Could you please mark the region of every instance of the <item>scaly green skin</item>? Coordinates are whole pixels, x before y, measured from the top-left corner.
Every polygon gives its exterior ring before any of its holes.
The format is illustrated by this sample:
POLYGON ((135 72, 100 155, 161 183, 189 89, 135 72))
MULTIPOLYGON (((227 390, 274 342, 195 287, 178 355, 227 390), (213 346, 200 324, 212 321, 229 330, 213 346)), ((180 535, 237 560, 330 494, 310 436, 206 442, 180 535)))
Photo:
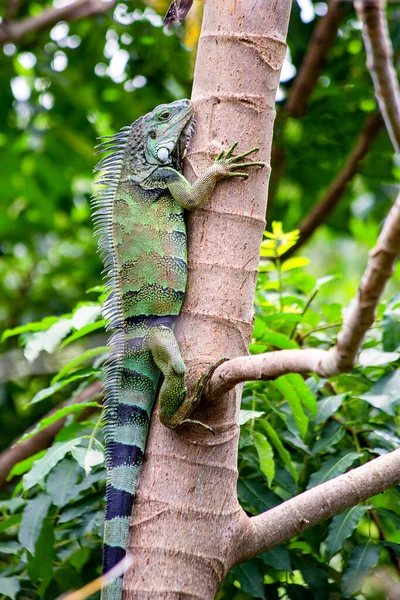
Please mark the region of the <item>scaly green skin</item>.
MULTIPOLYGON (((192 398, 187 396, 184 384, 185 366, 172 330, 172 325, 182 306, 187 278, 187 251, 184 209, 192 210, 204 204, 219 179, 237 176, 247 179, 247 174, 236 170, 256 165, 263 166, 261 162, 239 162, 246 156, 255 152, 255 148, 236 157, 231 156, 236 143, 225 153, 221 152, 212 166, 191 185, 180 172, 182 157, 194 129, 193 107, 189 100, 184 100, 160 106, 100 145, 100 152, 115 151, 97 164, 96 169, 106 171, 100 182, 108 186, 93 200, 96 210, 94 216, 101 238, 99 244, 107 270, 109 295, 104 307, 104 314, 115 331, 110 341, 111 354, 106 367, 106 402, 104 420, 107 468, 106 509, 103 560, 103 573, 107 572, 125 556, 131 510, 143 457, 151 414, 161 374, 164 378, 159 393, 159 416, 164 425, 173 428, 192 421, 188 418, 201 397, 201 384, 192 398)), ((118 577, 102 590, 102 600, 120 600, 122 593, 122 578, 118 577)))

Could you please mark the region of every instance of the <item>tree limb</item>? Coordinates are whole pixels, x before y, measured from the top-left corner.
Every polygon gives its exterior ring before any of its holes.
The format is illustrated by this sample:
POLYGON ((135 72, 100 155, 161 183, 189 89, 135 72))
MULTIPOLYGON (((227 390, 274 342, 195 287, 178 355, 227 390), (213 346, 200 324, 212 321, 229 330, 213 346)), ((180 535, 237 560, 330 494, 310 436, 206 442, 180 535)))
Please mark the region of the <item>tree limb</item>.
POLYGON ((299 225, 300 234, 297 242, 289 251, 285 253, 284 258, 287 259, 303 245, 320 225, 325 222, 340 200, 348 184, 359 171, 362 159, 366 156, 379 133, 383 124, 382 118, 380 112, 374 112, 367 117, 353 149, 341 171, 331 184, 323 198, 317 203, 299 225))
MULTIPOLYGON (((66 417, 63 417, 19 444, 17 443, 0 454, 0 488, 3 486, 10 471, 17 463, 27 458, 48 447, 65 424, 66 417)), ((100 382, 96 382, 86 388, 82 392, 75 401, 75 403, 81 403, 102 392, 102 387, 100 382)), ((78 419, 82 420, 86 418, 93 412, 94 408, 87 408, 79 415, 78 419)), ((49 416, 61 408, 58 406, 46 415, 49 416)), ((28 430, 28 432, 36 426, 35 425, 28 430)))
POLYGON ((259 515, 249 519, 247 534, 245 540, 241 539, 238 550, 234 558, 237 563, 259 554, 286 541, 319 523, 347 509, 380 493, 396 484, 400 483, 400 449, 379 457, 334 479, 313 488, 259 515))
POLYGON ((400 151, 400 89, 393 63, 393 49, 389 34, 385 11, 386 5, 386 0, 355 0, 354 4, 359 18, 363 24, 363 36, 367 57, 367 67, 371 74, 375 90, 375 94, 389 135, 396 153, 400 151))
POLYGON ((76 0, 74 3, 60 8, 51 8, 43 10, 37 15, 14 21, 13 20, 5 21, 0 24, 0 43, 13 42, 18 41, 26 35, 34 31, 38 31, 49 28, 53 26, 60 21, 66 21, 70 22, 76 20, 99 14, 103 14, 114 6, 115 0, 104 1, 100 0, 76 0))
POLYGON ((360 284, 357 295, 349 307, 341 330, 338 335, 336 346, 327 351, 314 349, 294 350, 285 350, 252 356, 238 357, 223 363, 215 370, 208 385, 208 396, 213 398, 232 389, 237 384, 245 381, 274 379, 282 375, 292 372, 303 374, 313 372, 324 377, 329 377, 351 370, 366 332, 373 322, 377 305, 387 282, 392 275, 397 258, 400 253, 400 193, 387 217, 375 247, 370 251, 368 263, 360 284))
MULTIPOLYGON (((324 66, 330 49, 336 38, 338 28, 343 16, 343 3, 331 0, 328 6, 328 13, 317 22, 306 53, 291 88, 286 102, 279 114, 275 127, 275 131, 281 131, 288 117, 299 119, 306 113, 309 100, 324 66)), ((284 148, 279 142, 279 133, 274 142, 271 159, 272 169, 268 204, 268 208, 271 208, 273 198, 283 170, 285 154, 284 148)))

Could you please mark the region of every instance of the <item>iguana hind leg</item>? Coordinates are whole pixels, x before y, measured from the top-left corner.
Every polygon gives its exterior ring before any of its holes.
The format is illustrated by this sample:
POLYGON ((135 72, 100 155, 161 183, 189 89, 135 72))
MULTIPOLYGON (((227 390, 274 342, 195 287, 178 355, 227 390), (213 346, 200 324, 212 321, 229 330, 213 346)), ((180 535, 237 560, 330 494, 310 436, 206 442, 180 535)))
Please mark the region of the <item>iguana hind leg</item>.
POLYGON ((186 367, 181 355, 175 336, 170 328, 162 326, 152 328, 147 340, 147 347, 151 352, 154 361, 163 374, 164 378, 159 394, 159 416, 161 421, 165 426, 174 429, 186 423, 190 423, 200 425, 212 432, 211 428, 200 422, 188 418, 199 403, 204 390, 212 373, 221 361, 212 366, 199 378, 192 395, 188 396, 184 382, 186 367))

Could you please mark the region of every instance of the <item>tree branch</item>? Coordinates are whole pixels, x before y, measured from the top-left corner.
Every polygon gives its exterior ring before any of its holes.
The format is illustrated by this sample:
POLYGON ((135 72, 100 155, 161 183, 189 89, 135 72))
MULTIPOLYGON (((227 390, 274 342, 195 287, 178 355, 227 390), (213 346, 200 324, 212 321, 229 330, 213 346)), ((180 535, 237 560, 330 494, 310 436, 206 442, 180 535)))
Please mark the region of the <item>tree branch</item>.
POLYGON ((99 14, 103 14, 114 6, 116 0, 110 0, 106 1, 100 0, 77 0, 72 4, 59 8, 53 8, 45 9, 37 15, 19 20, 13 21, 5 21, 0 24, 0 43, 13 42, 18 41, 26 35, 34 31, 38 31, 49 28, 53 26, 60 21, 66 21, 70 22, 76 20, 99 14))
POLYGON ((325 222, 340 200, 348 184, 359 171, 362 159, 366 156, 379 133, 383 124, 382 118, 379 112, 369 114, 359 135, 356 143, 344 166, 337 176, 331 184, 323 198, 317 203, 299 225, 300 234, 297 242, 289 251, 285 253, 284 258, 287 259, 303 245, 320 225, 325 222))
POLYGON ((354 4, 359 18, 363 24, 363 36, 367 57, 367 67, 371 74, 375 90, 375 94, 389 135, 396 153, 400 151, 400 89, 393 63, 393 49, 389 34, 385 11, 386 5, 386 0, 355 0, 354 4))
POLYGON ((347 509, 380 493, 396 484, 400 483, 400 449, 377 458, 334 479, 313 488, 257 516, 250 518, 247 534, 247 540, 240 539, 239 550, 234 556, 235 564, 248 559, 282 543, 323 521, 347 509))
POLYGON ((377 305, 387 282, 392 275, 397 258, 400 253, 400 193, 387 217, 376 244, 369 254, 369 260, 358 290, 357 296, 350 305, 341 330, 338 335, 336 346, 327 351, 314 349, 296 350, 285 350, 252 356, 234 358, 220 365, 214 372, 208 385, 208 396, 213 399, 228 391, 242 381, 274 379, 282 375, 292 372, 303 374, 313 372, 324 377, 329 377, 351 370, 366 332, 373 322, 377 305))
MULTIPOLYGON (((48 447, 64 425, 67 417, 64 417, 54 422, 31 437, 20 443, 12 446, 0 454, 0 488, 3 486, 10 471, 17 463, 27 458, 48 447)), ((74 403, 82 403, 96 395, 102 393, 102 387, 100 382, 96 382, 86 388, 78 397, 74 403)), ((79 415, 78 419, 82 420, 86 418, 93 412, 94 408, 87 408, 79 415)), ((61 408, 58 406, 46 415, 49 416, 61 408)), ((36 425, 27 430, 31 431, 36 425)))
MULTIPOLYGON (((324 66, 330 49, 336 38, 338 28, 343 16, 343 3, 336 0, 330 0, 327 14, 318 21, 316 25, 307 50, 295 79, 291 88, 286 102, 279 114, 275 127, 275 131, 282 130, 288 117, 299 119, 306 113, 309 100, 324 66)), ((284 147, 275 138, 271 159, 272 168, 269 195, 268 208, 270 209, 275 192, 278 186, 279 180, 283 170, 285 154, 284 147)))

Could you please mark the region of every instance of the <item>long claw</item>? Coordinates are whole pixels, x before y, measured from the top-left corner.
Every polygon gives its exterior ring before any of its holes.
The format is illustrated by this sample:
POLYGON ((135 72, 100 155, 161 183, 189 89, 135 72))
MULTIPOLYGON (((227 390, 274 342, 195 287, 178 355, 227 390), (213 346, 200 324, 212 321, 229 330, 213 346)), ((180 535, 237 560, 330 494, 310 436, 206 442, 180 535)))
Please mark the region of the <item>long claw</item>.
POLYGON ((230 169, 231 168, 235 169, 238 168, 244 167, 257 166, 264 167, 265 165, 265 163, 260 161, 261 162, 250 161, 249 162, 241 163, 231 163, 230 169))
POLYGON ((192 424, 200 426, 209 431, 215 436, 215 433, 213 429, 209 426, 197 420, 189 419, 184 419, 180 424, 180 426, 186 424, 192 424))
POLYGON ((230 174, 226 177, 240 177, 245 180, 248 179, 249 175, 247 173, 239 172, 231 172, 233 173, 228 173, 230 174))
POLYGON ((229 158, 232 154, 238 144, 238 141, 237 141, 232 144, 232 145, 227 151, 225 155, 225 158, 229 158))
POLYGON ((234 161, 232 160, 237 160, 245 157, 249 155, 258 151, 259 149, 259 147, 255 147, 251 149, 236 156, 231 158, 229 161, 230 162, 234 161))

